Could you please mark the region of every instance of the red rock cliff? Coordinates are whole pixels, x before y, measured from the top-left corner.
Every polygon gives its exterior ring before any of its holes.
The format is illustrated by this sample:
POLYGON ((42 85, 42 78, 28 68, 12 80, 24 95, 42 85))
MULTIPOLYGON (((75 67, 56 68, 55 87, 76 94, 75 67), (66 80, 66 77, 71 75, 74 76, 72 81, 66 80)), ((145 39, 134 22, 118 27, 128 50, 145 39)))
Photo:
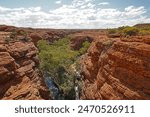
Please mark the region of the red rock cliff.
POLYGON ((84 78, 83 83, 82 99, 105 99, 109 100, 124 99, 150 99, 150 48, 149 41, 150 43, 150 38, 146 37, 135 37, 128 39, 108 39, 101 37, 103 38, 96 39, 92 44, 88 51, 88 53, 85 58, 84 60, 83 67, 84 78))
POLYGON ((23 99, 33 99, 31 100, 40 99, 49 99, 49 94, 48 90, 44 84, 43 80, 39 73, 39 70, 37 69, 39 62, 38 64, 38 59, 37 55, 38 51, 37 49, 32 42, 15 42, 7 44, 5 44, 5 38, 7 34, 8 33, 1 32, 0 41, 0 99, 16 99, 14 100, 23 99))

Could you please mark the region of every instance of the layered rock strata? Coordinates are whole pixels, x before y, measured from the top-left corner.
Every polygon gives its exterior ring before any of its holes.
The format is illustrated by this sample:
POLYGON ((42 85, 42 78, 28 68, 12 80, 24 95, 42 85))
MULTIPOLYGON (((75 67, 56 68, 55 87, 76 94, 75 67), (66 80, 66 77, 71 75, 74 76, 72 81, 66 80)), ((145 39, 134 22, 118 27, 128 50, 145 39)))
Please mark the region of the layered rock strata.
POLYGON ((81 99, 95 99, 110 100, 131 99, 129 100, 138 99, 150 99, 150 51, 149 38, 147 37, 133 37, 129 38, 117 39, 99 38, 94 41, 91 46, 84 60, 83 65, 83 72, 84 76, 83 85, 82 95, 81 99))
POLYGON ((5 35, 3 35, 3 37, 1 33, 0 42, 0 99, 24 100, 28 100, 28 99, 32 100, 39 99, 50 99, 49 92, 47 88, 44 83, 44 80, 40 74, 38 68, 39 62, 37 54, 38 52, 37 48, 36 48, 32 42, 15 42, 7 44, 5 42, 5 35))

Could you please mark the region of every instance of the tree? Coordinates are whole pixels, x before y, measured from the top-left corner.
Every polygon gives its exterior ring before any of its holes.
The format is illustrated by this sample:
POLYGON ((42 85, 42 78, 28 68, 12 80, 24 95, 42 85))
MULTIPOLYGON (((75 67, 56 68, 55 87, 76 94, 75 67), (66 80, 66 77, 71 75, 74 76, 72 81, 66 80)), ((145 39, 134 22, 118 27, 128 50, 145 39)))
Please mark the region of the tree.
POLYGON ((76 51, 71 49, 70 46, 70 39, 69 37, 65 37, 67 38, 60 39, 51 44, 47 44, 49 43, 45 40, 40 40, 37 45, 39 49, 39 57, 41 62, 40 63, 40 69, 43 71, 48 71, 54 79, 56 83, 63 91, 67 99, 72 99, 74 98, 72 94, 73 94, 74 84, 74 75, 70 73, 69 68, 78 58, 81 55, 85 53, 88 48, 90 44, 91 43, 87 42, 83 43, 83 48, 80 49, 80 51, 76 51))

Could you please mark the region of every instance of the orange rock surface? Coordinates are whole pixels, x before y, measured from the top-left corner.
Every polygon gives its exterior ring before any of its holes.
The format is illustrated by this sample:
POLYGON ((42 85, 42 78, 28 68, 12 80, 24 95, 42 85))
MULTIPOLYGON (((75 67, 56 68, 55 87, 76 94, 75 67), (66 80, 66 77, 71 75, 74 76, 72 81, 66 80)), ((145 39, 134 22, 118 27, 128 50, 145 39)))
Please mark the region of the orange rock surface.
POLYGON ((48 90, 44 83, 44 79, 40 76, 38 68, 38 64, 39 64, 37 55, 38 51, 37 49, 32 42, 14 42, 7 44, 3 43, 5 42, 5 36, 8 35, 4 32, 1 32, 0 35, 0 99, 7 99, 16 100, 20 99, 23 100, 31 99, 29 100, 42 99, 50 99, 48 90))
POLYGON ((87 55, 85 57, 83 64, 83 75, 84 73, 83 86, 82 95, 81 99, 97 99, 108 100, 133 99, 131 100, 140 99, 150 99, 150 52, 149 37, 130 37, 130 39, 124 38, 120 39, 118 38, 110 39, 106 37, 100 37, 96 39, 95 39, 88 51, 87 55))

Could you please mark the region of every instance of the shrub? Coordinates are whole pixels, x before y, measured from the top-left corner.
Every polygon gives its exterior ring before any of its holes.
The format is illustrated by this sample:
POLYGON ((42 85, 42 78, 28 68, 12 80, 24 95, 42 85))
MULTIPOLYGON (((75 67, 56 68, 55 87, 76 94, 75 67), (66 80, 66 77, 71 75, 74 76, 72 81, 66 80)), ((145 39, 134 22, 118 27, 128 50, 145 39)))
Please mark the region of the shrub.
POLYGON ((125 27, 122 31, 122 35, 125 36, 135 36, 139 34, 139 29, 135 27, 125 27))
POLYGON ((105 46, 105 50, 106 49, 113 45, 114 41, 111 39, 103 41, 103 45, 105 46))
POLYGON ((5 43, 8 44, 10 43, 11 39, 10 37, 6 37, 5 39, 5 43))
POLYGON ((20 31, 20 35, 24 36, 23 37, 21 40, 25 42, 28 42, 32 40, 29 36, 28 38, 28 32, 22 31, 20 31))
POLYGON ((17 38, 17 32, 14 30, 12 33, 11 31, 10 38, 16 40, 17 38))
POLYGON ((5 43, 9 44, 7 43, 9 43, 17 40, 17 34, 16 30, 13 30, 10 34, 10 35, 5 38, 5 43))
POLYGON ((108 29, 108 34, 116 34, 118 32, 117 29, 108 29))
POLYGON ((44 71, 49 71, 52 63, 52 56, 49 52, 45 51, 43 51, 39 53, 39 56, 41 60, 40 65, 41 70, 44 71))
POLYGON ((88 41, 86 41, 81 45, 84 47, 80 48, 79 52, 81 55, 85 53, 86 53, 87 49, 89 48, 90 44, 88 41))
POLYGON ((49 46, 46 40, 42 40, 38 41, 38 44, 37 45, 39 49, 39 51, 47 51, 48 50, 48 46, 49 46))
POLYGON ((150 27, 149 29, 147 28, 140 28, 139 34, 142 35, 150 35, 150 27))
POLYGON ((123 36, 127 36, 125 37, 129 36, 144 35, 150 35, 150 28, 148 27, 138 27, 134 26, 134 27, 127 26, 123 26, 121 27, 120 27, 116 29, 108 29, 108 33, 107 31, 108 36, 113 38, 114 37, 119 37, 117 35, 123 36))
POLYGON ((108 29, 107 36, 110 38, 119 38, 121 36, 119 30, 117 29, 108 29))

